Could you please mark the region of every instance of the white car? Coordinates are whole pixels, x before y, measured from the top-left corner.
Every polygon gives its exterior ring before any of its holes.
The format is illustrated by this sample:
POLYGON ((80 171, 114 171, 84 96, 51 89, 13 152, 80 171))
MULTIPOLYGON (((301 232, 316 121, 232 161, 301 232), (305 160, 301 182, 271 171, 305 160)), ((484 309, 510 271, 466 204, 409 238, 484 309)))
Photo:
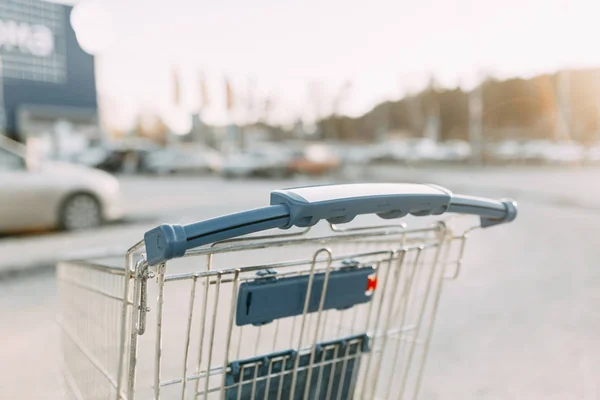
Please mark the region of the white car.
POLYGON ((520 155, 520 160, 527 162, 541 163, 548 162, 551 153, 552 153, 554 145, 551 141, 542 139, 536 139, 527 141, 522 145, 520 155))
POLYGON ((492 157, 498 161, 503 162, 514 162, 520 160, 523 152, 523 146, 520 142, 513 140, 508 140, 492 146, 490 153, 492 157))
POLYGON ((114 177, 104 172, 76 165, 42 160, 28 155, 24 146, 5 138, 0 137, 0 231, 5 233, 59 228, 67 230, 73 230, 93 228, 105 221, 115 220, 122 218, 119 183, 114 177))
POLYGON ((147 172, 158 174, 162 174, 192 172, 214 172, 220 170, 222 161, 220 155, 217 151, 197 146, 189 148, 168 148, 162 149, 149 153, 146 158, 144 163, 144 167, 147 172))
POLYGON ((264 149, 252 149, 231 154, 225 159, 221 168, 221 174, 226 178, 235 178, 255 176, 261 176, 279 178, 287 177, 291 175, 290 165, 290 159, 288 153, 264 149))
POLYGON ((471 155, 471 147, 469 143, 463 140, 449 140, 440 144, 440 156, 443 161, 459 162, 468 160, 471 155))
POLYGON ((583 162, 586 156, 586 149, 580 144, 574 141, 562 141, 554 143, 548 149, 545 156, 547 162, 555 164, 569 164, 583 162))
POLYGON ((590 163, 599 163, 600 161, 600 143, 597 143, 592 145, 586 150, 585 160, 590 163))
POLYGON ((412 161, 439 161, 441 157, 441 148, 435 140, 428 138, 409 139, 409 149, 407 153, 407 160, 412 161))

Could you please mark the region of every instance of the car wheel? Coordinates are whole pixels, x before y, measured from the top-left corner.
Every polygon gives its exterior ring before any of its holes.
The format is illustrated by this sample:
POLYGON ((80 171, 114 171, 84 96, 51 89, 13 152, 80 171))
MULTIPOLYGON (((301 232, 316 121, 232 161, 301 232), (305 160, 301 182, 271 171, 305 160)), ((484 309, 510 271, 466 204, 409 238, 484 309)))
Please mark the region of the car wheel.
POLYGON ((60 224, 62 229, 69 231, 87 229, 93 228, 99 226, 102 222, 102 216, 100 203, 98 201, 94 196, 84 193, 79 193, 71 196, 64 202, 60 212, 60 224))

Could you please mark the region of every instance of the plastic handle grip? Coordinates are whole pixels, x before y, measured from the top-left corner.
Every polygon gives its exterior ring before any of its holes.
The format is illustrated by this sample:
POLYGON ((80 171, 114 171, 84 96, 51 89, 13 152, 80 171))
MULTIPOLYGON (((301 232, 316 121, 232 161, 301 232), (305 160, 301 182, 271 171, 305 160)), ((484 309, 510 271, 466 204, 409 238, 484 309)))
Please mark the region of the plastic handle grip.
POLYGON ((495 200, 466 196, 454 195, 448 190, 435 185, 413 184, 346 184, 308 187, 273 191, 271 195, 271 206, 232 214, 183 226, 165 224, 148 231, 144 236, 148 264, 153 265, 184 255, 187 250, 201 246, 251 233, 277 228, 285 229, 293 226, 304 227, 312 226, 323 219, 336 224, 351 222, 358 214, 375 214, 386 219, 403 217, 408 214, 419 216, 428 215, 438 215, 448 211, 452 212, 477 215, 481 217, 481 226, 486 227, 515 220, 517 212, 516 203, 510 200, 495 200))
POLYGON ((451 192, 438 186, 418 184, 345 184, 343 185, 319 186, 273 191, 271 195, 271 205, 283 204, 287 206, 290 212, 290 218, 287 227, 295 226, 304 227, 311 226, 324 219, 332 223, 346 223, 352 221, 357 215, 366 214, 376 214, 385 219, 398 218, 408 214, 419 215, 435 215, 444 213, 449 207, 451 199, 451 192))
POLYGON ((477 197, 460 195, 453 195, 451 201, 448 211, 454 213, 479 215, 481 218, 481 226, 483 228, 499 224, 513 221, 517 215, 517 205, 515 201, 509 199, 495 200, 477 197))
POLYGON ((179 225, 163 224, 145 233, 144 237, 147 260, 150 265, 155 265, 184 255, 187 250, 220 241, 252 233, 285 226, 288 224, 289 216, 288 209, 284 206, 271 206, 227 215, 183 226, 179 225))

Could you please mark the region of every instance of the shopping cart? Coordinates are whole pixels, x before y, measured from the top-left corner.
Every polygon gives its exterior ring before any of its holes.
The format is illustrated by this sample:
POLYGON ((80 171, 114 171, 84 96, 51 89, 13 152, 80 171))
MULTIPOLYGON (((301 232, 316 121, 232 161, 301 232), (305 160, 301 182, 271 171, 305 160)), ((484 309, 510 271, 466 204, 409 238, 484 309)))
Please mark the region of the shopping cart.
POLYGON ((272 191, 270 206, 185 225, 163 225, 151 230, 127 252, 125 267, 82 261, 60 263, 58 271, 66 382, 70 396, 79 399, 187 398, 256 399, 332 399, 417 398, 443 281, 458 276, 468 232, 476 228, 460 228, 462 219, 440 219, 441 213, 478 215, 477 227, 486 228, 514 220, 517 212, 515 203, 509 200, 498 201, 455 195, 439 186, 411 184, 352 184, 309 187, 272 191), (375 214, 384 219, 406 218, 413 226, 402 224, 340 228, 361 214, 375 214), (330 226, 319 225, 307 232, 322 219, 330 222, 330 226), (259 232, 295 228, 267 235, 259 232))

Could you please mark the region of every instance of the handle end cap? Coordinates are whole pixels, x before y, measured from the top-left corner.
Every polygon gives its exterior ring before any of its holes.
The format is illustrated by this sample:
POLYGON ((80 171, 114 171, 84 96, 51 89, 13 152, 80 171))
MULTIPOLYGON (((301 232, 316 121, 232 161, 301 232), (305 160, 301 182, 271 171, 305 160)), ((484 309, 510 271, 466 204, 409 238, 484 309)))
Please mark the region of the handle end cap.
POLYGON ((517 202, 511 199, 502 199, 501 201, 505 208, 505 216, 501 219, 493 219, 485 217, 481 217, 481 227, 484 228, 510 222, 516 219, 518 211, 517 210, 517 202))
POLYGON ((148 265, 155 265, 169 260, 176 257, 180 257, 184 255, 186 250, 186 242, 187 238, 184 228, 180 225, 163 224, 145 233, 144 238, 148 265))

